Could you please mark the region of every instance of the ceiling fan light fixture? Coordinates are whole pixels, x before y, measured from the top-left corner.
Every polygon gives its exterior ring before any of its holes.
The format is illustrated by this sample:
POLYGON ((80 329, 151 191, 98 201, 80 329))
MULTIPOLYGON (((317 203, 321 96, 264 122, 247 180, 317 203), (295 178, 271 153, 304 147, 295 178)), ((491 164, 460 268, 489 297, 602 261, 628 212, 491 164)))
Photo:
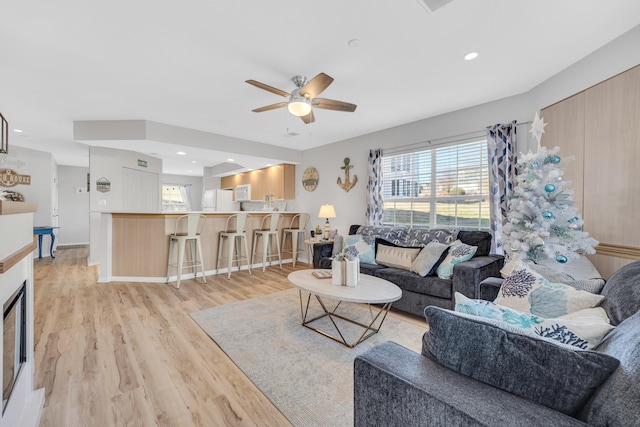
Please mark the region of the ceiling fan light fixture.
POLYGON ((309 100, 303 97, 295 97, 289 102, 288 107, 289 112, 294 115, 300 117, 308 115, 311 111, 311 105, 309 100))

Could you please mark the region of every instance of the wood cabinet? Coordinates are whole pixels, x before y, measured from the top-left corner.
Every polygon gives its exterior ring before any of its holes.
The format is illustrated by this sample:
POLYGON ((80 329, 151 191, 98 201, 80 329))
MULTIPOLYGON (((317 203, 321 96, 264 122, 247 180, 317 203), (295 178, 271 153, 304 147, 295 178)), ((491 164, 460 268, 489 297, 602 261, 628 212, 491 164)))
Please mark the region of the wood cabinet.
POLYGON ((238 185, 251 184, 251 196, 252 200, 264 200, 266 195, 272 195, 274 199, 291 200, 295 198, 295 165, 289 164, 282 164, 274 166, 221 178, 221 188, 234 188, 238 185))
POLYGON ((640 181, 636 167, 640 161, 640 65, 625 72, 613 77, 569 98, 542 110, 542 115, 548 124, 541 142, 548 147, 560 146, 560 156, 575 156, 575 160, 567 168, 565 178, 572 181, 576 203, 584 219, 584 229, 600 242, 596 254, 590 258, 605 278, 617 269, 635 259, 640 259, 640 231, 635 216, 640 210, 640 181))

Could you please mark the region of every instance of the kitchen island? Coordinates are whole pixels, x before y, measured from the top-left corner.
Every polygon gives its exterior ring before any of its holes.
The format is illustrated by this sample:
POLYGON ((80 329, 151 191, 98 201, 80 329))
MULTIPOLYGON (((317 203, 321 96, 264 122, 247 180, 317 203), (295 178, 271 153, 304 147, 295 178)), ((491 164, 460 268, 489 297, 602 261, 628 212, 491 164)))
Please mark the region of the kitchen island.
MULTIPOLYGON (((92 229, 91 248, 92 257, 96 260, 92 264, 99 264, 99 273, 98 282, 126 281, 131 282, 165 282, 166 278, 169 248, 169 237, 174 231, 177 218, 188 212, 135 213, 113 212, 92 212, 92 217, 99 221, 92 229)), ((250 251, 253 239, 253 230, 258 229, 263 217, 272 213, 279 213, 283 216, 282 221, 283 227, 288 226, 293 218, 298 212, 287 212, 251 211, 249 212, 190 212, 204 215, 207 219, 205 227, 201 235, 205 275, 216 274, 216 267, 218 252, 218 240, 219 232, 224 230, 227 218, 232 214, 245 213, 252 215, 247 235, 250 251)), ((175 279, 176 272, 172 268, 171 279, 175 279)), ((194 277, 187 274, 183 273, 183 278, 194 277)), ((221 268, 220 273, 227 272, 226 268, 221 268)), ((280 240, 282 245, 282 231, 280 231, 280 240)), ((292 243, 288 239, 287 248, 292 243)))

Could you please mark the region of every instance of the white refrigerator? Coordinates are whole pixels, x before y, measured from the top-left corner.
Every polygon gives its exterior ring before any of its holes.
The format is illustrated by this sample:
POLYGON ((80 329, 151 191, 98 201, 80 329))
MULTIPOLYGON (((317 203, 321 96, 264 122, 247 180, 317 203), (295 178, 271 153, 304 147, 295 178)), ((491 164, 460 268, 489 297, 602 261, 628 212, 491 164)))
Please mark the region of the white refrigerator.
POLYGON ((234 210, 232 196, 233 193, 232 190, 227 190, 215 189, 205 191, 203 195, 203 201, 202 205, 205 212, 213 212, 218 211, 222 212, 226 211, 229 212, 234 210))

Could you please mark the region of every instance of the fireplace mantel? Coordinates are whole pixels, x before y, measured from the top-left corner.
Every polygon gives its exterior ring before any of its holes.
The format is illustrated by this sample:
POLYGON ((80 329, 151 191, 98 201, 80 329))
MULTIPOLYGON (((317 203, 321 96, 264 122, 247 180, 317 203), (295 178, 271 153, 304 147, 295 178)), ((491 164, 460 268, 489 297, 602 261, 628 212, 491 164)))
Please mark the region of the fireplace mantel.
MULTIPOLYGON (((25 282, 26 314, 25 324, 26 330, 26 359, 16 378, 13 390, 4 411, 0 416, 0 426, 38 426, 44 403, 44 389, 34 390, 33 385, 34 362, 33 355, 33 250, 35 246, 33 231, 33 214, 37 209, 37 203, 0 201, 0 229, 2 233, 0 240, 0 303, 4 304, 17 289, 25 282)), ((0 322, 0 337, 4 337, 4 325, 0 322)), ((2 354, 3 343, 0 339, 0 354, 2 354)), ((3 375, 3 369, 0 369, 0 382, 3 375)))

